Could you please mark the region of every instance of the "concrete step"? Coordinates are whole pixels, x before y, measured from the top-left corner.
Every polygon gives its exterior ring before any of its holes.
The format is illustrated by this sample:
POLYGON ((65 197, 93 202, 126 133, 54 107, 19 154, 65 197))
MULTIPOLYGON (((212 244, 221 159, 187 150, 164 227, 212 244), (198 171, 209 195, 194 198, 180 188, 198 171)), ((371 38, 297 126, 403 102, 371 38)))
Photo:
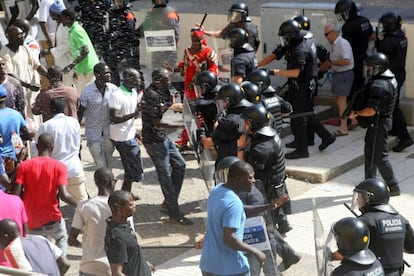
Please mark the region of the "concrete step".
MULTIPOLYGON (((315 136, 315 146, 309 147, 309 153, 310 157, 301 159, 291 160, 286 159, 286 172, 288 176, 297 179, 306 181, 310 183, 324 183, 364 163, 364 138, 366 130, 359 127, 349 132, 348 136, 337 137, 336 141, 323 151, 319 152, 318 147, 321 142, 319 137, 315 136)), ((389 135, 388 144, 390 151, 398 142, 398 138, 389 135)), ((293 134, 282 138, 282 143, 285 144, 293 140, 293 134)), ((332 132, 338 128, 338 126, 324 125, 332 132)), ((410 136, 414 134, 414 127, 409 127, 410 136)), ((285 152, 290 152, 292 149, 285 148, 285 152)))

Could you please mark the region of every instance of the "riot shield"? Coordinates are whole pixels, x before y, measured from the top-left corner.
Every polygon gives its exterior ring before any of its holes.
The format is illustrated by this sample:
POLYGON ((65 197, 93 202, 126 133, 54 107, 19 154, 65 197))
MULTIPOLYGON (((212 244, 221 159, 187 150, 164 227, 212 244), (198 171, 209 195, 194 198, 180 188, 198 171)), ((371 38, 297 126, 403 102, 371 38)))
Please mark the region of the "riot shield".
POLYGON ((184 99, 183 106, 183 116, 184 126, 189 136, 190 142, 193 147, 203 178, 209 191, 209 193, 214 186, 214 166, 215 160, 212 156, 210 150, 204 149, 202 145, 197 140, 197 130, 200 126, 198 120, 194 117, 190 107, 190 104, 187 99, 184 99))
POLYGON ((323 225, 317 210, 314 197, 312 200, 313 206, 313 220, 314 232, 315 252, 316 262, 317 266, 318 276, 323 276, 330 275, 333 269, 333 265, 331 261, 331 252, 328 245, 326 244, 330 239, 324 232, 323 225))

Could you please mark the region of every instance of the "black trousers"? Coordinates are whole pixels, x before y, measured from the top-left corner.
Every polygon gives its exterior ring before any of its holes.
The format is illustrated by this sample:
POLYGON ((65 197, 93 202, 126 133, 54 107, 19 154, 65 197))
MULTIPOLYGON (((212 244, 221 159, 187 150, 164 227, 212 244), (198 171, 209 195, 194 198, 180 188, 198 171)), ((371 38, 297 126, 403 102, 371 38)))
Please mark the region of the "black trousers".
MULTIPOLYGON (((308 129, 310 129, 317 133, 323 140, 331 138, 331 134, 316 117, 315 115, 311 116, 292 118, 291 121, 291 129, 296 141, 296 150, 301 153, 308 153, 308 129)), ((299 89, 293 92, 289 91, 290 95, 290 99, 293 109, 293 114, 299 113, 313 111, 313 107, 312 100, 310 94, 310 89, 299 89)))
POLYGON ((404 81, 398 81, 398 94, 394 109, 392 119, 393 117, 391 133, 392 132, 394 134, 402 141, 410 140, 411 138, 408 132, 406 120, 399 106, 400 91, 404 81))
POLYGON ((395 176, 391 165, 389 161, 388 146, 387 147, 388 132, 391 126, 391 117, 386 119, 380 119, 378 125, 379 126, 371 126, 367 128, 367 131, 364 139, 365 143, 364 151, 365 161, 365 179, 370 178, 376 177, 377 169, 384 180, 386 185, 390 186, 399 184, 395 176))

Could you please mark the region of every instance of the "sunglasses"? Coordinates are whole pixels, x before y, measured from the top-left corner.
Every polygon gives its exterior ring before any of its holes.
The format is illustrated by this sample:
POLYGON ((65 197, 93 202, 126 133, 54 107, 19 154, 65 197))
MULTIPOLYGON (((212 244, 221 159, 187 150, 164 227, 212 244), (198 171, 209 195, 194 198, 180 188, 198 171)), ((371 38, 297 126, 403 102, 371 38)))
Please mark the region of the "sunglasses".
POLYGON ((325 33, 323 34, 326 36, 327 36, 333 32, 335 32, 333 30, 325 33))

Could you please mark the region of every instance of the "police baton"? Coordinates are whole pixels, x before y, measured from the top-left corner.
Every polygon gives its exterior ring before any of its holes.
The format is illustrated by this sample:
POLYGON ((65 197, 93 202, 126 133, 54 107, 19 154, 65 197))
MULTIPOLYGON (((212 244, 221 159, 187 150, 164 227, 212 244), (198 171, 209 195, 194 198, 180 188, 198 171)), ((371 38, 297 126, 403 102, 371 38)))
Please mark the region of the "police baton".
POLYGON ((309 112, 295 113, 290 115, 284 116, 282 114, 282 118, 290 118, 290 119, 294 118, 303 117, 312 116, 316 114, 316 112, 314 111, 307 111, 309 112))
MULTIPOLYGON (((345 203, 343 203, 346 208, 357 218, 359 217, 358 214, 355 213, 348 204, 344 202, 345 203)), ((403 262, 406 266, 410 268, 411 266, 407 261, 403 260, 403 262)))
POLYGON ((201 22, 199 26, 199 28, 202 28, 202 26, 208 14, 209 13, 204 13, 204 15, 201 22))

